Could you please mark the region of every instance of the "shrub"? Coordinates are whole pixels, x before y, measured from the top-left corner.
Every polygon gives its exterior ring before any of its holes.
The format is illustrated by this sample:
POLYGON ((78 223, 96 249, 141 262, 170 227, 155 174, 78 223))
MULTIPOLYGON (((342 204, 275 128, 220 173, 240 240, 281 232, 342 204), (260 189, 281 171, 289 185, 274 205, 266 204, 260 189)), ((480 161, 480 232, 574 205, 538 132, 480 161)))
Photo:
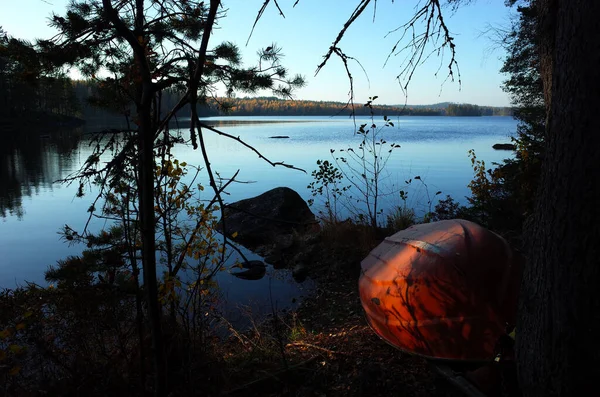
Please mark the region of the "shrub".
POLYGON ((408 228, 416 223, 416 217, 414 209, 404 206, 398 206, 395 211, 391 214, 387 216, 387 220, 386 225, 387 229, 393 233, 408 228))

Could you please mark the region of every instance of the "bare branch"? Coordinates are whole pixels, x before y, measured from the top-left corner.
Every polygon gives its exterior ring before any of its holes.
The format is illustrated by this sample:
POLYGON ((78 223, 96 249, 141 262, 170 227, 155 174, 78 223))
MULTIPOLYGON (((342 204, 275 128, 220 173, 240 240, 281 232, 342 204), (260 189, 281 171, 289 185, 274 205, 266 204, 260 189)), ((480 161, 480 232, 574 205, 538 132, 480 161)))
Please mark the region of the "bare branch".
POLYGON ((349 27, 354 23, 367 7, 371 0, 361 0, 359 4, 355 9, 348 20, 346 22, 326 54, 323 61, 319 65, 316 70, 315 74, 316 76, 319 72, 326 64, 342 39, 346 32, 349 27))
MULTIPOLYGON (((448 74, 442 85, 448 80, 454 81, 457 77, 460 89, 461 83, 460 72, 456 58, 454 39, 451 35, 443 17, 439 0, 426 0, 424 5, 417 9, 415 13, 408 22, 390 31, 386 36, 400 31, 400 37, 393 46, 384 63, 384 68, 392 56, 396 56, 407 50, 411 52, 400 65, 400 71, 396 77, 406 98, 409 84, 418 66, 422 65, 433 54, 443 57, 445 48, 450 48, 450 60, 447 64, 448 74), (422 22, 425 27, 423 32, 417 33, 416 26, 422 22), (400 48, 401 44, 406 37, 410 37, 409 43, 400 48), (434 49, 426 52, 428 45, 432 45, 434 49)), ((371 0, 361 0, 338 34, 332 45, 324 56, 322 62, 318 65, 315 75, 325 66, 333 54, 339 55, 342 60, 348 59, 339 48, 339 44, 349 28, 367 8, 371 0)), ((448 3, 452 5, 454 12, 460 2, 469 3, 471 0, 449 0, 448 3)), ((348 70, 346 62, 344 63, 351 87, 351 93, 353 90, 353 82, 348 70)), ((372 0, 375 7, 373 19, 375 19, 376 5, 376 0, 372 0)))
MULTIPOLYGON (((187 251, 193 241, 193 240, 203 226, 206 219, 203 215, 198 220, 194 229, 184 247, 181 251, 180 257, 177 261, 172 274, 176 274, 183 265, 187 251)), ((221 201, 221 195, 230 184, 235 181, 235 177, 239 174, 239 170, 237 170, 231 179, 230 179, 218 189, 215 191, 215 195, 213 198, 205 208, 208 211, 216 203, 221 201)), ((225 239, 224 244, 228 243, 225 239)))
POLYGON ((298 170, 306 173, 305 170, 283 162, 274 162, 265 157, 264 155, 251 145, 247 143, 238 137, 232 135, 219 130, 206 124, 202 122, 196 116, 196 124, 200 127, 214 132, 220 135, 236 141, 237 142, 248 148, 257 154, 259 158, 265 161, 274 167, 277 166, 284 166, 282 167, 298 170))
MULTIPOLYGON (((248 45, 258 21, 259 21, 271 0, 265 0, 263 4, 259 10, 252 27, 251 31, 247 40, 246 45, 248 45)), ((286 17, 285 16, 278 3, 277 0, 273 0, 280 14, 284 19, 286 17)), ((296 5, 295 3, 294 6, 296 5)))

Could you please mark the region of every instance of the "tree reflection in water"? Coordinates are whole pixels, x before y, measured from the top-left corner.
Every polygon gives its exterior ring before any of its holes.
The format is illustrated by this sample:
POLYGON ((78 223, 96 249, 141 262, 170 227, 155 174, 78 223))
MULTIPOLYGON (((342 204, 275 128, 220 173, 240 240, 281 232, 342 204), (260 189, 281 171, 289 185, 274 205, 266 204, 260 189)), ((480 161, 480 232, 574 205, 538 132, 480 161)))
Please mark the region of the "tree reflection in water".
POLYGON ((54 183, 74 167, 75 155, 82 136, 82 128, 45 132, 26 130, 3 131, 3 143, 0 147, 0 217, 15 216, 20 219, 25 215, 22 204, 24 197, 30 197, 37 194, 43 189, 51 189, 54 183))

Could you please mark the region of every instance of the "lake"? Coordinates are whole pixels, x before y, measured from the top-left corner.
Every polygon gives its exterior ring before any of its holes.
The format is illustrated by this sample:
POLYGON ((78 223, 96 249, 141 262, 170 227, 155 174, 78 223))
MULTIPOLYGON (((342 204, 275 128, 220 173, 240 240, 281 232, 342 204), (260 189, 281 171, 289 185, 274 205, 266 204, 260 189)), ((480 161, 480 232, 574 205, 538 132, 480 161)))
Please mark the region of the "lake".
MULTIPOLYGON (((81 246, 70 246, 60 239, 58 230, 66 224, 80 230, 87 219, 86 211, 93 199, 92 195, 76 198, 77 185, 62 185, 54 182, 76 171, 91 152, 88 133, 98 127, 91 125, 77 131, 53 131, 41 135, 24 133, 7 135, 0 154, 0 287, 10 288, 28 281, 44 284, 43 272, 58 260, 81 252, 81 246)), ((212 167, 224 178, 230 177, 239 169, 238 180, 250 183, 233 184, 224 198, 229 202, 255 196, 275 187, 286 186, 296 190, 305 200, 312 197, 307 185, 312 181, 311 171, 315 169, 317 159, 331 159, 330 149, 344 149, 357 146, 360 139, 355 133, 358 124, 371 122, 368 118, 359 117, 355 120, 341 117, 228 117, 206 119, 207 123, 244 140, 272 161, 283 161, 303 169, 307 173, 282 167, 273 167, 258 158, 257 154, 234 141, 207 131, 206 140, 212 167), (273 139, 272 136, 289 136, 285 139, 273 139)), ((491 149, 494 143, 509 142, 516 131, 517 122, 511 117, 403 117, 391 119, 396 124, 381 131, 387 142, 399 143, 402 147, 394 151, 387 165, 384 186, 395 193, 385 199, 383 205, 387 210, 401 203, 397 192, 410 177, 421 176, 430 195, 441 190, 441 198, 448 194, 463 203, 470 192, 467 186, 473 174, 467 151, 474 148, 479 159, 485 160, 488 167, 513 153, 491 149)), ((269 288, 279 308, 288 307, 295 298, 311 288, 310 281, 304 284, 295 283, 287 271, 269 268, 268 276, 258 281, 242 281, 228 274, 219 275, 218 283, 225 296, 232 302, 255 302, 259 306, 270 306, 269 288)), ((413 183, 406 189, 409 193, 408 204, 422 214, 427 210, 427 193, 422 184, 413 183)), ((179 145, 173 150, 177 159, 202 167, 202 154, 185 145, 179 145)), ((92 227, 99 228, 104 225, 96 220, 92 227)), ((206 175, 201 173, 203 183, 208 186, 206 175)), ((376 118, 374 123, 382 125, 382 120, 376 118)), ((259 258, 250 254, 250 259, 259 258)))

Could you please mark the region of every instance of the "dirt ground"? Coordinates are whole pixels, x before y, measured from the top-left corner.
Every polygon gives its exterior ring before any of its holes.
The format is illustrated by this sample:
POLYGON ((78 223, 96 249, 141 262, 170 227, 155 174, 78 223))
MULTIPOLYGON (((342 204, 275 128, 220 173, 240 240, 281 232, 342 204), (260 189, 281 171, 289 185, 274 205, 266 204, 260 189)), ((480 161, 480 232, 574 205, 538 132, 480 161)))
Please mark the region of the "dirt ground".
POLYGON ((256 327, 252 333, 232 337, 228 348, 231 360, 236 360, 236 369, 224 375, 225 395, 245 396, 249 395, 272 396, 382 396, 386 395, 403 396, 464 396, 461 392, 434 372, 425 359, 404 353, 387 344, 374 334, 364 319, 356 282, 351 277, 343 283, 329 275, 320 274, 317 282, 318 286, 313 296, 306 298, 298 310, 274 321, 267 328, 256 327))

